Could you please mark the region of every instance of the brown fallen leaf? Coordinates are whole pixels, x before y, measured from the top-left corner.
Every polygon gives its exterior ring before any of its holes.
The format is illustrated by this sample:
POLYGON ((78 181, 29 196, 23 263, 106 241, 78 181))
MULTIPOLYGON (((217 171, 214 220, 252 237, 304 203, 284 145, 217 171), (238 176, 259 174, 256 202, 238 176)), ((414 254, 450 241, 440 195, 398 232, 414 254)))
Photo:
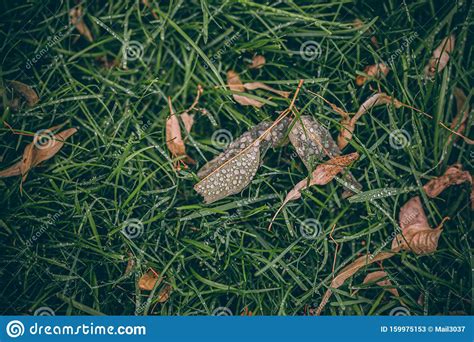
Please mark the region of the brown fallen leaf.
POLYGON ((126 276, 130 274, 135 266, 135 260, 132 254, 133 253, 128 253, 129 258, 127 264, 124 274, 124 276, 126 276))
POLYGON ((383 271, 376 271, 367 274, 363 282, 363 284, 371 283, 376 282, 376 284, 384 288, 395 296, 399 298, 399 293, 397 289, 393 287, 392 283, 391 283, 390 279, 386 279, 378 281, 380 279, 388 277, 388 276, 387 272, 383 271))
POLYGON ((186 133, 190 133, 191 130, 193 125, 194 125, 194 115, 187 112, 185 112, 181 114, 180 117, 184 125, 185 129, 188 132, 186 133))
POLYGON ((461 136, 468 144, 472 144, 472 140, 469 139, 463 136, 464 132, 466 128, 466 123, 470 113, 471 113, 470 109, 468 104, 464 109, 466 103, 467 97, 461 89, 456 87, 453 93, 456 101, 457 113, 452 122, 450 126, 450 130, 457 136, 453 137, 452 133, 448 138, 448 145, 453 141, 455 142, 458 136, 461 136))
POLYGON ((0 177, 7 177, 19 175, 22 175, 22 182, 26 179, 28 172, 42 162, 51 158, 64 146, 64 141, 77 132, 77 128, 71 128, 56 134, 51 133, 55 130, 55 126, 46 130, 41 130, 36 133, 34 137, 34 141, 26 146, 24 150, 22 160, 8 168, 0 172, 0 177))
POLYGON ((364 71, 363 71, 365 75, 358 75, 356 78, 356 85, 361 86, 369 79, 373 78, 374 79, 380 79, 384 77, 388 74, 390 70, 388 66, 386 64, 382 63, 377 63, 379 64, 370 65, 365 67, 364 71))
POLYGON ((163 303, 167 301, 170 297, 173 287, 169 284, 165 284, 162 289, 161 288, 158 294, 158 303, 163 303))
MULTIPOLYGON (((262 89, 273 92, 283 97, 287 98, 291 93, 277 90, 261 82, 252 82, 243 84, 240 78, 239 74, 232 70, 227 71, 227 84, 229 88, 232 92, 237 92, 244 93, 246 89, 251 90, 262 89)), ((264 103, 246 96, 233 93, 234 100, 238 103, 245 106, 248 105, 254 106, 259 108, 264 105, 264 103)))
POLYGON ((270 231, 273 222, 279 213, 288 202, 301 198, 301 191, 310 186, 317 185, 324 185, 333 180, 336 175, 342 171, 353 162, 359 158, 359 154, 355 152, 350 154, 335 157, 324 163, 317 166, 315 170, 312 173, 310 179, 307 178, 297 183, 291 191, 289 191, 282 204, 273 217, 268 228, 270 231))
POLYGON ((436 197, 443 191, 448 187, 452 185, 457 185, 461 184, 465 182, 473 183, 472 177, 468 171, 462 171, 462 164, 454 164, 447 169, 443 175, 430 180, 428 183, 423 186, 423 188, 428 196, 432 198, 436 197))
MULTIPOLYGON (((332 158, 341 154, 341 152, 336 143, 326 128, 314 118, 310 116, 303 115, 295 123, 288 136, 291 143, 294 147, 301 160, 302 160, 309 172, 313 171, 316 165, 320 163, 321 159, 325 156, 332 158)), ((345 177, 345 179, 349 184, 357 189, 363 188, 349 172, 345 177)), ((349 187, 345 187, 346 189, 342 196, 345 198, 352 194, 349 187)))
POLYGON ((262 67, 265 65, 266 61, 265 57, 262 55, 256 55, 252 58, 252 62, 249 66, 250 69, 257 69, 262 67))
POLYGON ((277 94, 282 97, 287 98, 289 97, 290 93, 291 92, 277 90, 261 82, 252 82, 243 84, 243 85, 246 90, 252 90, 263 89, 277 94))
POLYGON ((360 257, 353 262, 342 269, 332 281, 329 288, 324 295, 320 304, 315 314, 319 316, 322 311, 327 303, 332 293, 332 289, 336 289, 343 285, 345 281, 355 274, 362 268, 370 264, 392 257, 395 253, 386 252, 382 252, 376 255, 367 255, 360 257))
MULTIPOLYGON (((33 88, 21 82, 12 80, 7 83, 13 91, 15 95, 19 96, 25 100, 28 107, 33 107, 39 102, 39 98, 37 94, 33 88)), ((13 108, 17 109, 19 105, 19 101, 14 102, 14 98, 11 103, 13 108)))
POLYGON ((454 50, 455 42, 455 35, 450 35, 442 40, 440 44, 433 52, 433 54, 425 68, 424 71, 425 76, 429 78, 433 78, 436 74, 442 71, 446 66, 450 58, 450 53, 454 50))
POLYGON ((83 9, 81 5, 80 5, 71 9, 69 13, 70 19, 71 24, 75 26, 79 33, 84 37, 90 42, 93 42, 93 37, 87 25, 85 24, 83 14, 83 9))
MULTIPOLYGON (((176 169, 179 170, 181 169, 181 163, 183 163, 185 168, 187 167, 186 164, 193 164, 196 162, 187 155, 184 140, 182 139, 180 123, 179 124, 178 116, 175 114, 171 104, 171 100, 169 96, 168 99, 170 114, 166 121, 166 144, 171 154, 175 158, 183 157, 182 162, 181 160, 176 163, 176 169)), ((192 123, 187 120, 188 127, 192 123)))
POLYGON ((348 166, 353 162, 359 158, 359 154, 355 152, 346 155, 337 156, 322 164, 318 165, 311 175, 310 179, 305 179, 296 184, 294 188, 288 193, 284 201, 283 206, 290 201, 295 200, 301 197, 301 191, 305 189, 310 186, 317 185, 324 185, 328 183, 333 180, 336 175, 344 170, 348 166))
POLYGON ((362 115, 374 107, 386 104, 393 104, 396 108, 400 108, 404 104, 394 98, 389 96, 385 93, 376 93, 370 97, 361 105, 359 109, 356 113, 352 118, 346 118, 341 121, 341 130, 337 140, 339 148, 342 150, 348 143, 352 138, 353 133, 355 129, 355 125, 362 115))
POLYGON ((442 224, 434 229, 430 227, 419 196, 416 196, 403 205, 399 214, 399 222, 402 232, 401 234, 398 234, 392 242, 392 246, 391 248, 393 252, 398 252, 401 250, 411 251, 417 254, 427 254, 436 251, 440 235, 442 231, 442 224))
POLYGON ((159 274, 152 269, 150 268, 140 277, 138 285, 141 290, 150 291, 152 291, 158 283, 159 285, 163 279, 159 274))

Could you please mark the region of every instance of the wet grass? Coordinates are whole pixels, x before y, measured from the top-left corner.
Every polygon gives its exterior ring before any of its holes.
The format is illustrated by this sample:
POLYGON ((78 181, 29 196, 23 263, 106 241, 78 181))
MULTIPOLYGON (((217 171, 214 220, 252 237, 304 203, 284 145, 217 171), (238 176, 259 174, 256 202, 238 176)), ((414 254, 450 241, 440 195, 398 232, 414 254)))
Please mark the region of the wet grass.
MULTIPOLYGON (((138 1, 83 1, 85 20, 95 40, 88 43, 68 22, 69 6, 55 1, 3 1, 0 8, 1 89, 12 79, 33 86, 41 100, 35 107, 13 110, 3 101, 2 119, 16 129, 31 132, 63 123, 80 129, 58 154, 29 173, 20 193, 20 178, 0 179, 0 306, 2 314, 30 314, 46 306, 58 314, 173 315, 210 314, 218 307, 227 307, 236 315, 247 309, 258 315, 302 315, 318 305, 333 276, 333 259, 336 271, 362 254, 389 249, 400 207, 412 196, 420 195, 432 227, 448 215, 437 252, 426 257, 404 252, 382 263, 401 298, 395 297, 374 284, 362 286, 365 270, 335 292, 322 314, 329 315, 383 315, 403 306, 413 315, 472 313, 472 227, 468 185, 452 187, 437 199, 427 199, 420 186, 457 161, 472 172, 472 149, 459 139, 454 146, 446 146, 449 134, 435 122, 450 123, 456 112, 452 91, 457 86, 472 96, 472 18, 473 8, 446 1, 419 1, 406 5, 393 1, 316 3, 312 1, 196 1, 150 2, 149 8, 138 1), (301 113, 315 117, 336 137, 341 117, 311 92, 316 92, 351 113, 373 92, 368 84, 359 89, 353 79, 366 65, 393 59, 388 77, 371 85, 434 116, 434 121, 408 108, 378 107, 359 121, 354 139, 343 153, 358 151, 362 157, 350 169, 366 190, 394 188, 398 191, 384 198, 353 203, 341 197, 342 186, 337 182, 305 191, 301 199, 288 205, 268 232, 269 221, 292 186, 308 175, 291 146, 269 152, 253 183, 241 193, 207 206, 193 189, 198 168, 219 152, 210 137, 220 128, 229 131, 234 139, 261 121, 274 119, 290 102, 276 97, 260 109, 236 105, 225 86, 225 72, 232 68, 241 74, 242 81, 264 81, 280 90, 294 91, 300 79, 306 80, 296 103, 301 113), (204 88, 195 117, 195 125, 186 139, 188 152, 199 164, 177 172, 165 144, 165 121, 169 113, 166 97, 170 96, 176 112, 183 111, 192 104, 199 83, 204 88), (450 33, 456 34, 456 48, 448 67, 431 82, 422 79, 423 68, 440 40, 450 33), (174 289, 168 301, 157 304, 158 297, 138 290, 138 279, 149 267, 163 274, 174 289), (315 239, 307 239, 300 232, 301 223, 309 219, 318 221, 322 231, 315 239), (397 130, 406 130, 411 143, 398 150, 389 145, 389 134, 397 130), (304 59, 299 48, 310 40, 320 45, 321 55, 304 59), (256 53, 266 56, 266 66, 255 71, 246 67, 256 53), (123 234, 123 229, 134 224, 143 231, 135 239, 123 234), (366 23, 358 29, 351 24, 357 17, 366 23), (128 262, 134 262, 133 270, 125 275, 128 262), (118 67, 103 67, 104 58, 118 67), (137 46, 136 55, 122 47, 137 46), (333 236, 339 247, 328 237, 335 224, 333 236), (375 35, 379 48, 370 43, 375 35), (38 239, 28 244, 39 231, 38 239)), ((19 159, 31 137, 13 134, 5 125, 0 130, 0 165, 3 169, 19 159)), ((367 270, 379 270, 381 265, 373 264, 367 270)), ((265 100, 267 93, 255 92, 265 100)))

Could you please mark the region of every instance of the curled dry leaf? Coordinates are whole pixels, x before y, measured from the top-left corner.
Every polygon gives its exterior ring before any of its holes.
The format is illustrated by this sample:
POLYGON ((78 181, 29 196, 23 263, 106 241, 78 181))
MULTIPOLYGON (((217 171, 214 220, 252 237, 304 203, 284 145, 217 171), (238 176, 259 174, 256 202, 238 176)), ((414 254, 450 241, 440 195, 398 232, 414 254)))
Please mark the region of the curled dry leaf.
POLYGON ((290 93, 291 92, 281 91, 273 88, 261 82, 252 82, 248 83, 244 83, 244 88, 247 90, 254 90, 261 89, 269 91, 277 94, 282 97, 287 98, 289 97, 290 93))
POLYGON ((279 213, 288 202, 301 198, 301 191, 310 186, 317 185, 324 185, 330 182, 337 174, 341 172, 354 161, 358 159, 359 154, 356 152, 350 154, 341 156, 337 156, 322 164, 318 165, 312 173, 310 179, 307 178, 297 183, 291 191, 289 191, 282 204, 273 217, 268 228, 270 231, 273 222, 279 213))
MULTIPOLYGON (((194 163, 194 160, 187 155, 185 146, 184 141, 182 138, 180 124, 177 116, 173 112, 168 118, 166 122, 166 144, 173 157, 184 157, 183 162, 190 164, 194 163)), ((177 165, 177 169, 180 169, 179 162, 177 165)))
POLYGON ((367 275, 364 280, 363 283, 364 284, 376 282, 376 284, 382 287, 387 288, 385 289, 394 295, 394 296, 399 297, 399 294, 397 289, 393 287, 392 283, 391 283, 390 279, 385 279, 381 280, 379 279, 385 278, 389 277, 388 276, 387 272, 383 271, 376 271, 368 274, 367 275))
POLYGON ((249 66, 250 69, 257 69, 262 67, 265 65, 266 61, 265 57, 262 55, 256 55, 252 58, 252 62, 249 66))
POLYGON ((206 164, 199 170, 198 175, 202 180, 195 185, 194 189, 203 196, 206 203, 211 203, 218 200, 241 191, 249 184, 255 175, 257 170, 261 163, 261 159, 269 147, 275 147, 281 144, 285 136, 289 121, 286 117, 277 120, 273 123, 269 122, 262 122, 232 142, 224 152, 206 164))
POLYGON ((348 119, 343 119, 341 122, 341 131, 338 137, 338 145, 341 150, 345 147, 352 138, 353 133, 355 129, 355 125, 362 115, 363 115, 372 108, 376 106, 393 103, 395 108, 399 108, 404 104, 396 99, 389 96, 385 93, 376 93, 367 99, 360 107, 356 114, 352 118, 348 119))
POLYGON ((417 196, 408 201, 400 210, 399 217, 399 223, 403 233, 397 235, 392 242, 392 246, 391 248, 393 252, 398 252, 401 250, 412 251, 417 254, 427 254, 436 251, 440 235, 442 231, 442 226, 432 229, 429 225, 427 218, 422 206, 420 198, 417 196))
MULTIPOLYGON (((243 93, 246 89, 249 90, 263 89, 277 94, 280 96, 287 98, 290 93, 288 92, 280 91, 269 86, 261 82, 255 82, 247 83, 243 84, 238 74, 232 70, 227 71, 227 84, 230 90, 234 92, 238 92, 243 93)), ((242 105, 249 105, 254 106, 259 108, 264 105, 264 103, 246 96, 241 95, 237 94, 233 94, 233 97, 236 102, 242 105)))
POLYGON ((38 131, 34 138, 34 141, 26 146, 24 150, 22 160, 8 168, 0 172, 0 178, 21 175, 24 182, 29 171, 42 162, 51 158, 63 147, 65 140, 77 132, 77 128, 71 128, 53 135, 54 127, 46 130, 38 131))
POLYGON ((191 130, 193 125, 194 125, 194 115, 187 112, 185 112, 181 114, 180 117, 184 125, 185 129, 188 132, 186 133, 190 133, 191 130))
POLYGON ((294 188, 288 193, 283 203, 283 206, 290 201, 298 199, 301 197, 301 191, 305 189, 310 186, 317 185, 324 185, 328 183, 333 180, 336 175, 344 170, 348 166, 353 162, 359 158, 359 154, 356 152, 347 155, 337 156, 322 164, 318 165, 311 175, 310 179, 305 179, 296 184, 294 188))
POLYGON ((468 171, 462 171, 462 165, 458 164, 453 164, 455 165, 450 166, 442 176, 433 179, 423 186, 423 188, 428 196, 432 198, 436 197, 443 191, 448 187, 452 185, 457 185, 461 184, 465 182, 473 183, 472 177, 468 171))
POLYGON ((79 5, 71 9, 69 13, 70 19, 71 24, 75 26, 79 33, 84 37, 90 42, 93 42, 93 37, 89 29, 85 23, 83 19, 83 10, 82 6, 79 5))
POLYGON ((126 276, 130 274, 135 266, 135 260, 132 254, 133 253, 128 253, 128 257, 129 257, 126 268, 124 274, 126 276))
POLYGON ((345 281, 355 274, 362 268, 370 264, 392 257, 395 253, 386 252, 382 252, 376 255, 367 255, 360 257, 353 262, 342 269, 332 281, 329 288, 326 292, 315 314, 319 316, 322 311, 327 303, 332 293, 332 289, 336 289, 343 285, 345 281))
MULTIPOLYGON (((21 82, 12 80, 8 82, 9 86, 13 90, 14 94, 19 96, 26 101, 27 107, 33 107, 39 102, 39 98, 37 94, 33 88, 21 82)), ((19 105, 19 101, 15 98, 10 102, 13 108, 17 109, 19 105)))
POLYGON ((424 71, 425 76, 429 78, 433 78, 436 74, 442 71, 446 66, 450 58, 450 53, 454 50, 455 40, 455 35, 450 35, 442 40, 440 44, 433 52, 433 54, 425 68, 424 71))
MULTIPOLYGON (((301 116, 299 120, 297 120, 289 134, 289 138, 297 153, 305 165, 309 172, 312 172, 316 166, 325 155, 331 158, 341 154, 341 151, 327 129, 316 120, 309 116, 301 116)), ((349 172, 346 176, 346 180, 355 188, 360 189, 361 186, 349 172)))
POLYGON ((161 283, 162 279, 159 274, 151 269, 150 269, 146 272, 140 277, 138 285, 141 290, 149 291, 153 290, 157 283, 161 283))
POLYGON ((457 113, 452 122, 450 126, 450 130, 457 136, 450 135, 448 138, 448 146, 453 140, 456 141, 457 137, 460 136, 464 139, 465 142, 469 144, 473 144, 473 141, 463 136, 464 132, 466 128, 466 123, 470 113, 471 113, 470 109, 468 104, 464 109, 467 100, 466 96, 463 91, 459 88, 455 88, 453 93, 456 101, 457 113))
MULTIPOLYGON (((141 276, 138 284, 140 289, 144 291, 151 291, 162 282, 163 278, 160 274, 156 272, 151 268, 141 276)), ((173 288, 170 284, 165 283, 158 293, 157 297, 157 302, 160 303, 166 302, 169 298, 173 288)))
POLYGON ((367 80, 371 78, 376 79, 380 79, 384 77, 388 74, 390 70, 388 66, 386 64, 382 63, 377 63, 379 64, 370 65, 366 67, 365 67, 364 71, 363 71, 365 75, 358 75, 356 78, 356 83, 358 86, 362 86, 367 80))
MULTIPOLYGON (((182 162, 186 168, 186 164, 195 164, 195 161, 187 155, 184 141, 182 137, 180 123, 177 115, 175 114, 172 106, 170 97, 168 97, 168 101, 170 114, 166 121, 166 144, 173 157, 183 157, 183 159, 177 162, 176 167, 179 171, 182 162)), ((197 105, 199 98, 202 93, 202 87, 198 85, 197 95, 191 107, 179 116, 182 121, 186 131, 189 133, 194 123, 194 115, 187 113, 190 111, 197 105)))
POLYGON ((169 298, 173 289, 171 285, 169 284, 165 284, 158 294, 158 300, 156 300, 160 303, 163 303, 167 301, 169 298))

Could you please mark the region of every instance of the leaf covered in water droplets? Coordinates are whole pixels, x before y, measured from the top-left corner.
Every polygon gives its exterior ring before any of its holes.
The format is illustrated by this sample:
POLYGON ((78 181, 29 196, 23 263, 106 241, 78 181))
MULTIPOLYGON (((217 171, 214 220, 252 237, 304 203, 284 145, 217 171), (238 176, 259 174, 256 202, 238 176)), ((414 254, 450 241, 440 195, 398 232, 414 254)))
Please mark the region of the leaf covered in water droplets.
POLYGON ((226 197, 230 195, 238 193, 246 187, 251 181, 255 175, 260 163, 260 151, 258 146, 252 145, 241 152, 235 157, 220 166, 205 178, 195 185, 194 189, 203 196, 206 203, 210 203, 226 197))
POLYGON ((301 116, 294 125, 288 136, 297 153, 309 171, 312 171, 319 162, 324 156, 333 157, 340 154, 340 151, 335 142, 332 138, 328 130, 310 116, 301 116))
MULTIPOLYGON (((327 129, 316 120, 310 116, 301 116, 300 118, 295 124, 289 134, 289 138, 297 153, 305 165, 309 172, 312 172, 321 159, 325 156, 332 158, 341 154, 341 151, 327 129)), ((347 182, 359 190, 361 186, 350 173, 345 176, 347 182)), ((349 196, 349 192, 344 194, 349 196)))
POLYGON ((225 151, 202 167, 197 176, 202 179, 199 183, 195 185, 194 189, 203 196, 206 203, 210 203, 226 197, 240 192, 250 183, 255 175, 257 170, 261 163, 261 159, 269 147, 275 147, 283 142, 289 122, 288 118, 282 118, 279 122, 275 123, 267 122, 262 122, 249 131, 245 133, 229 145, 225 151))

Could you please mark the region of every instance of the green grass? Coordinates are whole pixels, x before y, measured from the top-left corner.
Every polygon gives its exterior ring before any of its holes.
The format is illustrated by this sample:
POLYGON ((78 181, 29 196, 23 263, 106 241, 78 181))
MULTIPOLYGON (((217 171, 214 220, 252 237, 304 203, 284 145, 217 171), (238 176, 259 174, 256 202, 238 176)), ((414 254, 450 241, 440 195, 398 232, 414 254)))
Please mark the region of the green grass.
MULTIPOLYGON (((472 313, 472 226, 468 185, 454 186, 435 199, 424 197, 420 186, 457 161, 472 172, 472 149, 459 139, 454 147, 446 145, 449 133, 435 123, 441 121, 449 125, 456 112, 452 91, 457 86, 472 96, 472 8, 445 1, 407 1, 408 7, 397 1, 352 2, 276 1, 148 1, 158 19, 139 1, 83 1, 86 22, 95 38, 91 44, 68 24, 69 6, 56 1, 2 1, 0 6, 1 90, 12 79, 33 86, 41 99, 37 106, 14 111, 3 102, 1 118, 16 129, 31 132, 66 122, 68 126, 81 128, 55 157, 31 171, 20 193, 20 177, 0 179, 0 306, 2 314, 31 314, 41 307, 50 307, 56 314, 175 315, 210 314, 216 307, 228 307, 236 315, 246 307, 257 315, 302 315, 305 309, 317 307, 331 280, 335 245, 328 235, 335 224, 334 237, 340 246, 336 261, 336 271, 364 253, 388 249, 387 240, 397 228, 398 210, 411 196, 420 195, 432 227, 449 215, 436 253, 422 257, 406 251, 382 263, 400 294, 398 299, 375 285, 361 286, 366 272, 361 271, 332 295, 323 315, 383 315, 405 304, 412 315, 472 313), (242 81, 264 81, 281 90, 294 91, 300 79, 306 80, 296 103, 301 113, 317 118, 336 138, 341 117, 309 91, 316 92, 351 113, 372 93, 368 85, 358 88, 353 79, 366 65, 385 60, 395 53, 394 63, 388 77, 374 86, 434 116, 434 121, 408 108, 378 107, 363 117, 357 126, 355 138, 343 153, 358 151, 361 156, 351 169, 366 191, 388 187, 401 190, 399 194, 377 200, 352 203, 341 198, 342 187, 336 180, 323 187, 312 187, 298 200, 290 203, 267 232, 270 220, 287 192, 308 173, 290 146, 269 152, 253 183, 241 193, 207 206, 193 189, 197 170, 218 152, 211 142, 212 133, 218 129, 228 129, 235 138, 261 121, 274 119, 290 102, 276 97, 259 110, 236 104, 225 87, 225 72, 232 68, 241 74, 242 81), (165 120, 169 114, 166 97, 170 96, 176 112, 190 107, 199 83, 205 89, 198 106, 209 113, 196 112, 196 123, 187 139, 187 151, 199 164, 177 173, 165 143, 165 120), (433 82, 423 80, 422 71, 433 50, 448 33, 456 34, 456 48, 448 65, 433 82), (167 303, 156 304, 157 297, 138 291, 138 278, 150 267, 163 274, 174 289, 167 303), (138 41, 144 49, 140 59, 127 61, 127 67, 103 68, 97 58, 123 60, 123 42, 138 41), (411 135, 411 146, 398 150, 390 147, 388 134, 397 129, 404 129, 411 135), (299 228, 304 219, 318 219, 323 230, 315 240, 302 238, 299 228), (321 45, 321 57, 308 62, 299 55, 300 45, 310 39, 321 45), (131 219, 143 221, 144 231, 140 238, 128 239, 120 230, 131 219), (260 70, 248 70, 246 65, 255 53, 266 55, 267 65, 260 70), (395 52, 414 31, 419 35, 400 53, 395 52), (356 30, 349 24, 359 17, 366 25, 356 30), (25 243, 41 229, 40 237, 29 248, 25 243), (124 276, 128 260, 135 261, 133 272, 124 276), (39 53, 41 57, 28 69, 25 64, 39 53), (372 33, 378 38, 379 50, 370 43, 372 33), (225 42, 237 33, 239 37, 227 46, 225 42)), ((31 137, 15 135, 4 125, 0 130, 0 165, 2 169, 17 161, 31 137)), ((380 270, 376 263, 367 270, 380 270)))

